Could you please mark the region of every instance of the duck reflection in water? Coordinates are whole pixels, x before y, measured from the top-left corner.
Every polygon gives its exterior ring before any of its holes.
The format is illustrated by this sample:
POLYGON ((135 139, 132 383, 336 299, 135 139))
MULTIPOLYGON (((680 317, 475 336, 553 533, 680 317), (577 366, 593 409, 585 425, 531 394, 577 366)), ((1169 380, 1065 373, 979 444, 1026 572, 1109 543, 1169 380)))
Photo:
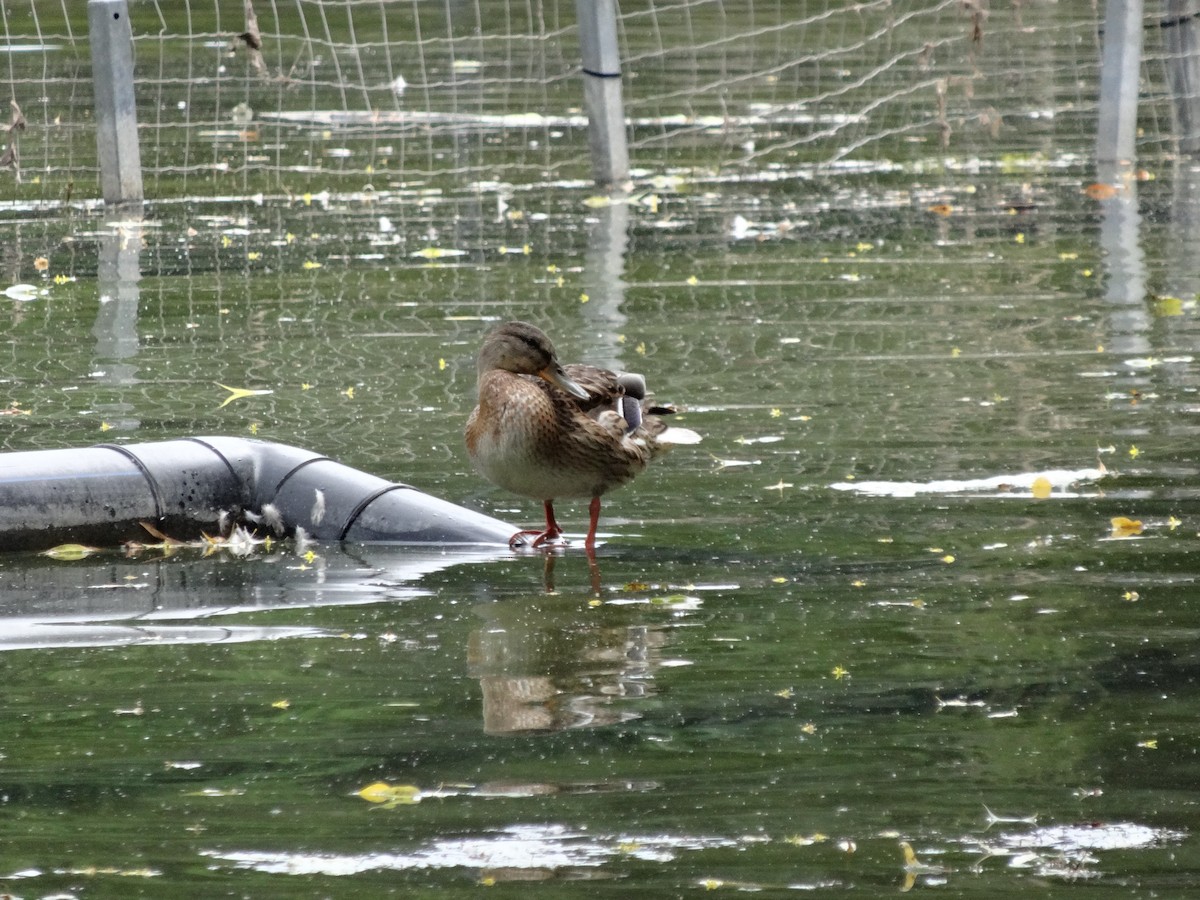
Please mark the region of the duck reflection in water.
POLYGON ((630 373, 619 374, 590 365, 561 365, 549 337, 534 325, 514 321, 499 325, 486 336, 478 356, 478 404, 468 418, 465 433, 467 451, 475 467, 489 481, 512 492, 544 502, 545 529, 517 532, 510 541, 513 547, 528 545, 535 548, 554 545, 562 535, 552 505, 557 498, 590 497, 588 532, 583 546, 593 560, 601 496, 633 479, 656 457, 672 445, 698 443, 701 436, 687 428, 668 427, 661 417, 676 411, 673 407, 651 403, 643 376, 630 373))
POLYGON ((484 732, 490 734, 550 731, 611 725, 639 717, 632 701, 654 694, 653 678, 667 640, 664 628, 628 621, 628 609, 601 612, 608 621, 595 621, 589 612, 588 624, 581 626, 578 603, 559 596, 534 604, 491 603, 476 610, 485 622, 471 633, 468 646, 468 671, 481 685, 484 732))

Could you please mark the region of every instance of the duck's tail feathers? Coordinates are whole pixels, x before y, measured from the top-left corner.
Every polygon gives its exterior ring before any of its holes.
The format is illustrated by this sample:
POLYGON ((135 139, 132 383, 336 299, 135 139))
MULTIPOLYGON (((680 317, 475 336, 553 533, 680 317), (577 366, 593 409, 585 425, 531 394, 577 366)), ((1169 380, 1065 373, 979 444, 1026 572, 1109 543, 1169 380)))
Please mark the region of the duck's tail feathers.
MULTIPOLYGON (((617 382, 622 391, 618 403, 618 413, 626 420, 628 433, 632 433, 646 423, 646 416, 662 416, 674 414, 678 411, 675 406, 668 404, 658 404, 649 399, 645 378, 641 374, 628 372, 617 375, 617 382)), ((656 443, 663 446, 695 444, 700 442, 701 436, 690 429, 678 427, 666 427, 659 431, 656 426, 652 429, 656 443)))

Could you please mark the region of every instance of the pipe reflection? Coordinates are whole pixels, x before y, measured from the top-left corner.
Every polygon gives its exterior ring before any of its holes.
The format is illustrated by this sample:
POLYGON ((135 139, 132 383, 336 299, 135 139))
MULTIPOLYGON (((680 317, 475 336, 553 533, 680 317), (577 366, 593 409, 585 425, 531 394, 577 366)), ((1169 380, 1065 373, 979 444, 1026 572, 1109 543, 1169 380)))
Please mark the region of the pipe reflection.
POLYGON ((126 558, 115 552, 65 563, 42 557, 19 557, 20 564, 0 567, 0 651, 71 646, 112 646, 151 643, 212 643, 325 634, 304 626, 265 627, 209 624, 201 620, 250 612, 395 601, 428 593, 418 585, 422 577, 464 563, 490 562, 503 552, 498 549, 399 546, 372 546, 353 549, 326 544, 312 561, 284 552, 238 559, 226 555, 184 560, 169 556, 126 558))
MULTIPOLYGON (((139 353, 138 317, 140 294, 140 254, 143 242, 143 223, 140 216, 110 224, 100 238, 97 275, 99 309, 91 332, 95 342, 93 365, 93 377, 97 382, 115 385, 129 385, 137 383, 137 367, 130 362, 139 353)), ((132 417, 133 405, 124 401, 96 405, 114 427, 124 430, 137 430, 141 421, 132 417)))
POLYGON ((1105 300, 1110 308, 1108 319, 1110 330, 1108 345, 1110 351, 1117 354, 1146 355, 1149 349, 1150 316, 1145 302, 1147 274, 1144 256, 1139 240, 1140 218, 1138 207, 1137 182, 1130 164, 1102 163, 1098 165, 1098 182, 1116 188, 1111 197, 1102 200, 1102 213, 1099 238, 1107 272, 1105 300))
POLYGON ((581 306, 585 326, 583 346, 589 363, 616 371, 624 371, 620 358, 622 344, 620 338, 628 319, 621 311, 627 285, 623 279, 626 253, 628 249, 629 205, 623 195, 614 195, 612 202, 598 208, 592 221, 582 274, 583 285, 589 301, 581 306))

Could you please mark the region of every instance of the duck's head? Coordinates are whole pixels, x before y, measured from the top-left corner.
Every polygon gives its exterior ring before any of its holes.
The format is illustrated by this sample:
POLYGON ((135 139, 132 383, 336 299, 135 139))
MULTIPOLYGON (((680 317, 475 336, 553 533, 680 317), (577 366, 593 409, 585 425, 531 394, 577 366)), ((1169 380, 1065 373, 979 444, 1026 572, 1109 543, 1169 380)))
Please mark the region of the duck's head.
POLYGON ((481 376, 486 372, 497 369, 514 373, 539 377, 558 388, 580 399, 588 399, 589 395, 581 386, 567 376, 558 360, 553 346, 547 335, 537 327, 524 322, 514 321, 502 324, 493 329, 485 338, 478 357, 478 370, 481 376))

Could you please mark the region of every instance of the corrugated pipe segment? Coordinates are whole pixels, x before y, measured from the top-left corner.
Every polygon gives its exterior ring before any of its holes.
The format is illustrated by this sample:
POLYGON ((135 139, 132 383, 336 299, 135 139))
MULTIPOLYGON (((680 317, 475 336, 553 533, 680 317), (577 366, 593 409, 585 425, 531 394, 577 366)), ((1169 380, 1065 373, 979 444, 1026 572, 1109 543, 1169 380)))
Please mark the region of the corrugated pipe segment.
POLYGON ((307 450, 276 443, 233 437, 199 437, 160 442, 0 454, 0 550, 38 550, 69 542, 106 546, 152 539, 140 523, 148 522, 170 537, 187 540, 216 530, 221 513, 262 515, 265 507, 276 510, 264 522, 281 525, 288 535, 298 527, 319 541, 402 542, 449 544, 505 544, 516 529, 507 523, 349 467, 307 450))

